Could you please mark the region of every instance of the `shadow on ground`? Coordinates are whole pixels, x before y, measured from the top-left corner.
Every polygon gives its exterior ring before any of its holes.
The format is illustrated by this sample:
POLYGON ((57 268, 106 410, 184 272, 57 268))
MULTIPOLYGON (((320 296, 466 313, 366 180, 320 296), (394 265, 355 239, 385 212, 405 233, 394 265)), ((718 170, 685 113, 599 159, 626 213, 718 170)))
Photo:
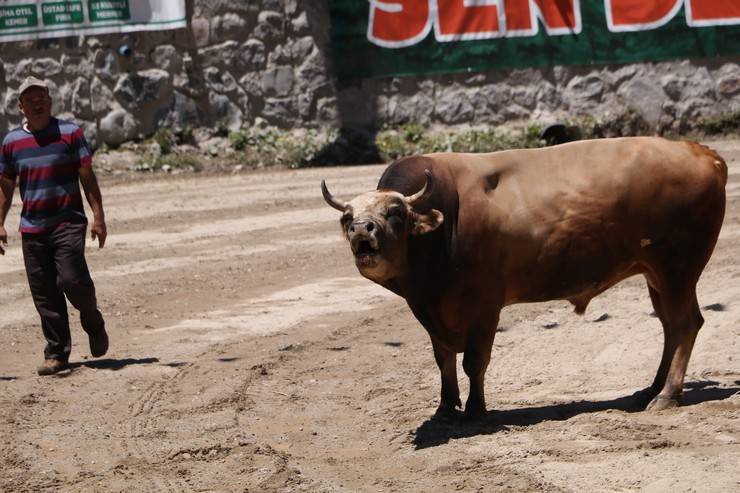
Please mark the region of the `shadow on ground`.
MULTIPOLYGON (((647 403, 644 391, 639 391, 629 396, 603 401, 583 401, 537 407, 532 407, 499 411, 495 410, 488 411, 484 417, 475 421, 466 421, 461 411, 452 417, 440 418, 434 415, 417 428, 412 442, 417 450, 442 445, 454 439, 490 434, 506 429, 510 426, 528 426, 547 421, 559 421, 569 419, 577 415, 608 410, 619 410, 627 412, 643 411, 647 403)), ((721 387, 719 382, 712 381, 686 382, 682 406, 696 405, 700 403, 726 399, 740 392, 740 387, 721 387)))
POLYGON ((119 370, 127 366, 147 364, 151 364, 159 362, 159 359, 154 357, 145 358, 103 359, 89 361, 69 363, 70 368, 75 369, 75 368, 84 367, 95 369, 119 370))

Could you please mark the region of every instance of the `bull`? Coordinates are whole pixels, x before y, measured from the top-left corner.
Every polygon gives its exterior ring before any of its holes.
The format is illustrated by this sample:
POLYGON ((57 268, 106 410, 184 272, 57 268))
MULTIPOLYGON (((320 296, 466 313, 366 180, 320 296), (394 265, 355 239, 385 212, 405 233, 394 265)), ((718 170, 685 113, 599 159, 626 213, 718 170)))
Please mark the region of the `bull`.
POLYGON ((429 334, 441 376, 441 398, 437 412, 449 415, 461 406, 456 369, 457 353, 463 353, 463 368, 470 382, 464 416, 477 417, 485 413, 484 380, 502 307, 516 303, 569 300, 582 315, 591 299, 626 278, 643 274, 652 304, 663 326, 664 346, 654 381, 643 391, 648 410, 661 410, 679 405, 689 357, 703 320, 696 295, 696 284, 714 249, 724 217, 727 165, 716 152, 698 143, 672 141, 655 137, 634 137, 573 142, 548 148, 511 150, 484 154, 442 153, 406 157, 393 162, 384 170, 376 189, 346 202, 333 197, 322 180, 322 193, 327 203, 342 213, 340 222, 360 274, 401 296, 429 334))

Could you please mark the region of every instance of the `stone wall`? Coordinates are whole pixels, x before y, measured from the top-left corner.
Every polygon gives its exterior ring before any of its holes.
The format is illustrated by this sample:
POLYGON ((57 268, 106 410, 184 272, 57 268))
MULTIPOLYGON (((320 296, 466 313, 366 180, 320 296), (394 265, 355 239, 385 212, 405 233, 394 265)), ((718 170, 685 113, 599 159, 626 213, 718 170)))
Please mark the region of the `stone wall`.
POLYGON ((162 126, 179 131, 187 127, 230 128, 266 123, 283 128, 313 126, 370 127, 398 123, 501 125, 518 119, 546 123, 582 115, 604 118, 630 110, 638 111, 655 131, 680 130, 697 118, 740 110, 740 66, 737 59, 691 60, 618 66, 559 67, 473 74, 364 80, 340 89, 331 76, 328 2, 300 2, 296 0, 187 0, 191 23, 187 29, 89 37, 77 37, 3 44, 0 53, 0 100, 5 108, 0 116, 0 132, 20 123, 16 90, 24 76, 34 74, 50 81, 55 113, 80 122, 93 145, 116 145, 129 140, 145 138, 162 126))

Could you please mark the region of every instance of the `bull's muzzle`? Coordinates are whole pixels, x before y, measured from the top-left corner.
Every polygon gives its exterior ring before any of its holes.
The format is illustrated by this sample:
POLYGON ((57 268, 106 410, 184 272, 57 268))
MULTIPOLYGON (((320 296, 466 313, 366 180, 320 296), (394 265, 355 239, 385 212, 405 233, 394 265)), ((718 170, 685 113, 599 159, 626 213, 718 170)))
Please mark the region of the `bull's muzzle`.
POLYGON ((351 234, 368 235, 372 233, 375 228, 374 222, 369 221, 353 221, 349 227, 349 233, 351 234))
POLYGON ((353 221, 348 228, 348 235, 352 251, 355 256, 369 256, 378 254, 378 240, 376 236, 378 228, 372 221, 353 221))

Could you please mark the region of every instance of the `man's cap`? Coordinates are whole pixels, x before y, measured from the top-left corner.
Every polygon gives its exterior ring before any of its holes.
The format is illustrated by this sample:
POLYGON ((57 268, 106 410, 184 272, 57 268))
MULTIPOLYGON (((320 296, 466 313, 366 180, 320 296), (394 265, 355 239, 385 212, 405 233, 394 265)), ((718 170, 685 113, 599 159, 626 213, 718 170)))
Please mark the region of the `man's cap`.
POLYGON ((46 82, 33 76, 29 76, 24 79, 20 87, 18 95, 19 99, 24 92, 32 87, 40 87, 46 89, 48 93, 48 86, 46 82))

